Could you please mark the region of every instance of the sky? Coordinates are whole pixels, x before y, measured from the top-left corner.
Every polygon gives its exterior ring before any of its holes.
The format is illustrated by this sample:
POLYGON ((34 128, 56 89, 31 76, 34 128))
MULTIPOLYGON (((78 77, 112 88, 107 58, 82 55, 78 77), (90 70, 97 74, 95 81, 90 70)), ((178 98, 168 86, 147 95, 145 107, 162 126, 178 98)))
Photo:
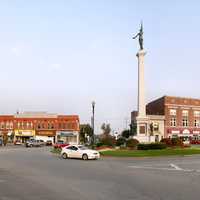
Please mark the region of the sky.
POLYGON ((127 0, 38 0, 32 1, 22 0, 0 0, 0 89, 1 93, 0 102, 0 114, 12 114, 18 111, 46 111, 51 113, 70 114, 75 114, 79 115, 81 123, 90 123, 92 112, 91 102, 95 100, 95 132, 100 133, 101 123, 110 123, 113 132, 118 132, 128 127, 130 120, 131 111, 137 110, 137 60, 136 56, 139 46, 137 40, 132 40, 132 36, 138 32, 141 20, 143 21, 144 31, 144 47, 147 53, 145 57, 145 69, 146 103, 164 95, 200 98, 199 88, 200 66, 199 56, 200 48, 200 2, 196 0, 187 1, 177 0, 160 1, 156 0, 149 1, 127 0))

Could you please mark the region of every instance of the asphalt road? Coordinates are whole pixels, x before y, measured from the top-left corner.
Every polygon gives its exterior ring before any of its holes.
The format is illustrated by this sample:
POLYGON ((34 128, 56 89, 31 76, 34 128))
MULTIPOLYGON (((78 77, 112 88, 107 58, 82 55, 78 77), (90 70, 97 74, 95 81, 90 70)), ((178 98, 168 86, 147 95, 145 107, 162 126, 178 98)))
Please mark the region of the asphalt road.
POLYGON ((2 147, 0 150, 0 200, 34 200, 38 199, 43 200, 61 200, 114 200, 179 200, 198 199, 200 195, 200 156, 161 158, 139 158, 135 159, 123 158, 102 158, 97 161, 86 161, 70 159, 64 160, 57 156, 50 153, 48 148, 37 148, 11 147, 2 147))

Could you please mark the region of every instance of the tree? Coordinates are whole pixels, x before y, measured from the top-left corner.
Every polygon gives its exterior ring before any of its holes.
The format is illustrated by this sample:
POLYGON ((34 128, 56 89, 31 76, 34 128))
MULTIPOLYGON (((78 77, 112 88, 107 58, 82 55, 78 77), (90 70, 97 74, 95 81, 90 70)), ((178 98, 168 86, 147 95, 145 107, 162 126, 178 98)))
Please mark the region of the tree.
POLYGON ((123 130, 122 133, 122 137, 127 138, 131 137, 130 136, 130 130, 126 129, 128 130, 123 130))
POLYGON ((101 128, 103 131, 103 135, 106 137, 110 135, 111 129, 110 124, 107 124, 103 123, 101 127, 101 128))
POLYGON ((130 135, 133 135, 131 136, 137 135, 137 124, 133 123, 131 123, 130 126, 130 135))
POLYGON ((91 137, 93 135, 93 131, 92 127, 88 124, 83 124, 81 125, 80 126, 80 142, 84 143, 88 142, 87 141, 86 135, 87 136, 91 137))

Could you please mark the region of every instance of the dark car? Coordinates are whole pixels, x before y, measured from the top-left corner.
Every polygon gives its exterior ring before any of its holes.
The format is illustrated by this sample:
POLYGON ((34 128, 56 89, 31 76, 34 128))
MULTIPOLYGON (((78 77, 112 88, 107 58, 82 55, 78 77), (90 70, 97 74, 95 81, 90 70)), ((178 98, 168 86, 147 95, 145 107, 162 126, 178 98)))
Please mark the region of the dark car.
POLYGON ((51 140, 47 140, 46 142, 46 146, 52 146, 52 144, 53 144, 51 140))

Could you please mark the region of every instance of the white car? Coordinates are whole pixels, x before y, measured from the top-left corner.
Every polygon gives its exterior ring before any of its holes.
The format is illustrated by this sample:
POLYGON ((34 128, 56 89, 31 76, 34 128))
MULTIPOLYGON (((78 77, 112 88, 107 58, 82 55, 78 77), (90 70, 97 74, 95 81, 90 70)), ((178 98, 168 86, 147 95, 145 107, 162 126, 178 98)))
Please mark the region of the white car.
POLYGON ((98 151, 89 149, 86 147, 82 145, 70 145, 68 146, 67 146, 63 148, 62 147, 61 155, 63 159, 72 158, 80 158, 84 160, 93 159, 99 159, 100 157, 100 155, 98 151))

